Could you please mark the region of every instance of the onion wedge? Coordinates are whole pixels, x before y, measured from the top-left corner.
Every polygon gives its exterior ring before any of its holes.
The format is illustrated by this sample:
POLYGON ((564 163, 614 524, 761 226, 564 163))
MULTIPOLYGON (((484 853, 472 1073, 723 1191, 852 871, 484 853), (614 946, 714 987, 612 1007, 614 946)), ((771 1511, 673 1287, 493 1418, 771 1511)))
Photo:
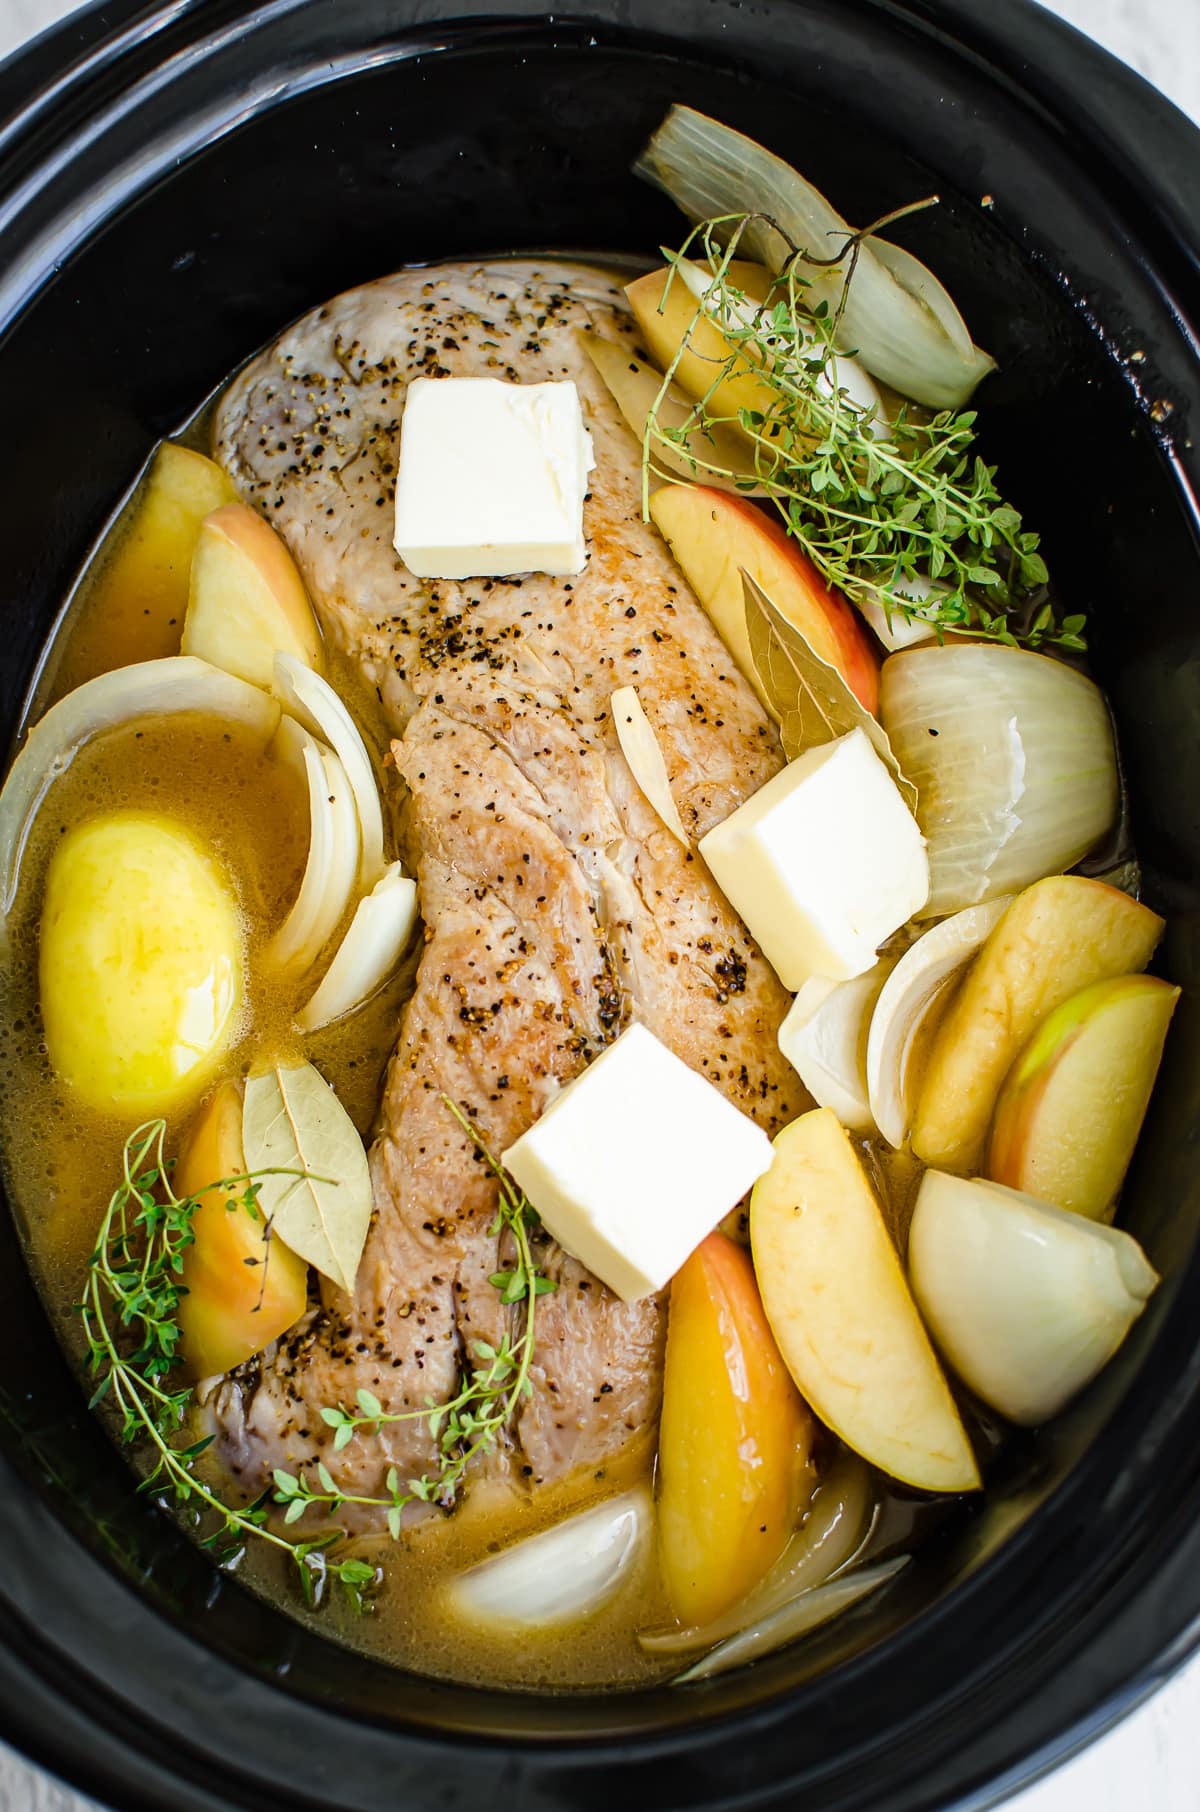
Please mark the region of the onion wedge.
POLYGON ((674 800, 661 747, 634 687, 619 687, 611 696, 610 707, 620 747, 636 783, 667 829, 686 847, 691 847, 680 815, 674 800))
POLYGON ((301 768, 308 785, 310 815, 310 843, 305 871, 297 898, 268 949, 269 958, 277 967, 302 973, 312 966, 341 921, 353 897, 359 868, 360 841, 359 827, 349 781, 339 759, 290 717, 282 718, 273 744, 282 758, 301 768))
MULTIPOLYGON (((842 304, 839 344, 855 350, 864 367, 901 394, 937 410, 962 406, 995 362, 974 344, 953 300, 933 273, 902 249, 871 235, 862 241, 852 278, 847 287, 848 258, 831 265, 800 259, 799 271, 810 284, 805 297, 814 307, 824 301, 832 310, 842 304)), ((820 261, 836 257, 853 231, 827 200, 789 165, 744 135, 690 108, 675 105, 636 162, 634 172, 666 192, 694 223, 743 213, 757 216, 738 239, 738 256, 757 259, 778 272, 796 245, 820 261)))
POLYGON ((640 1488, 607 1500, 519 1542, 450 1582, 446 1596, 457 1615, 475 1624, 499 1631, 518 1632, 580 1621, 606 1604, 625 1580, 643 1550, 651 1523, 652 1509, 648 1490, 640 1488))
POLYGON ((30 731, 0 792, 0 904, 7 915, 15 899, 20 866, 32 824, 53 783, 66 771, 81 748, 95 736, 134 719, 194 712, 242 724, 266 744, 279 722, 279 706, 261 690, 195 656, 171 656, 118 668, 91 679, 57 702, 30 731))
POLYGON ((1138 1243, 1127 1233, 999 1184, 928 1170, 922 1180, 910 1228, 909 1269, 914 1294, 933 1339, 960 1377, 983 1401, 1015 1423, 1034 1427, 1051 1418, 1094 1378, 1114 1354, 1160 1281, 1138 1243))
POLYGON ((296 1018, 302 1031, 312 1032, 356 1010, 370 998, 392 974, 410 940, 418 916, 416 883, 405 875, 399 862, 387 868, 370 893, 358 902, 353 919, 317 989, 296 1018))
POLYGON ((343 702, 327 681, 295 656, 281 651, 275 655, 273 690, 285 711, 333 750, 345 772, 352 791, 361 833, 361 885, 372 888, 384 872, 382 811, 374 769, 362 737, 343 702))
POLYGON ((900 766, 918 790, 917 818, 928 845, 930 893, 918 916, 933 919, 1019 890, 1041 878, 1068 870, 1102 839, 1119 815, 1119 783, 1111 719, 1105 698, 1091 679, 1059 660, 1015 646, 957 641, 919 646, 891 656, 882 664, 879 717, 900 766))

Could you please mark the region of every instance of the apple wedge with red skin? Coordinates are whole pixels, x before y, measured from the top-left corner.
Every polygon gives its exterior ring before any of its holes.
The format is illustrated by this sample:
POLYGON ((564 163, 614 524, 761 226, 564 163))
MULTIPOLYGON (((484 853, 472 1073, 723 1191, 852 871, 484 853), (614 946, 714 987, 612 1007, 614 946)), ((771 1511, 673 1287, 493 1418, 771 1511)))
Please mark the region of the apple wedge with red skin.
POLYGON ((1007 1076, 997 1102, 988 1155, 988 1176, 993 1180, 1092 1219, 1108 1219, 1134 1150, 1156 1077, 1169 1024, 1181 990, 1155 976, 1136 974, 1101 980, 1079 991, 1049 1014, 1033 1034, 1007 1076))
POLYGON ((192 559, 189 600, 182 638, 182 653, 194 654, 266 690, 272 686, 276 652, 292 654, 306 666, 319 671, 322 664, 322 640, 302 578, 283 539, 255 510, 237 501, 215 510, 201 522, 192 559))
POLYGON ((742 571, 754 579, 782 615, 803 634, 815 652, 838 671, 863 707, 874 714, 878 707, 879 669, 867 632, 847 602, 828 588, 813 564, 779 522, 746 499, 705 486, 669 484, 657 490, 650 499, 650 513, 686 577, 742 672, 767 704, 755 672, 746 625, 742 571))

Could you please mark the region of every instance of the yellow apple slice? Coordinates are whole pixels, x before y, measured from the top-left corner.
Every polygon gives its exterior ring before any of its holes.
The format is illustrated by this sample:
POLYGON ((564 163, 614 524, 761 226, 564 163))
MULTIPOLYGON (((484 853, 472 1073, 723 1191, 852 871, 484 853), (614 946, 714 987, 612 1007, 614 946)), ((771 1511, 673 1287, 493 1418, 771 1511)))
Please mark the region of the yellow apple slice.
POLYGON ((870 1119, 893 1148, 901 1148, 907 1139, 915 1103, 919 1066, 915 1059, 923 1033, 964 964, 972 958, 1011 903, 1009 897, 961 911, 923 934, 902 956, 884 982, 871 1018, 866 1044, 865 1071, 870 1119))
POLYGON ((704 1624, 726 1613, 760 1583, 786 1546, 804 1496, 805 1470, 812 1443, 813 1419, 796 1391, 766 1321, 750 1255, 718 1231, 706 1237, 676 1273, 671 1284, 657 1476, 658 1547, 662 1579, 672 1609, 683 1624, 704 1624))
POLYGON ((743 572, 748 573, 787 621, 799 629, 815 652, 837 670, 866 710, 874 712, 878 704, 879 670, 867 631, 845 600, 831 590, 781 523, 747 500, 706 486, 668 484, 651 495, 649 513, 736 663, 770 709, 753 661, 747 626, 743 572))
POLYGON ((1072 996, 1042 1022, 1011 1069, 1000 1094, 990 1140, 988 1173, 995 1181, 1094 1219, 1106 1218, 1115 1201, 1136 1144, 1158 1070, 1166 1035, 1181 990, 1155 977, 1137 974, 1100 981, 1072 996))
POLYGON ((341 762, 291 717, 283 717, 273 743, 277 754, 303 773, 308 788, 310 819, 310 846, 300 889, 287 917, 268 947, 268 958, 280 968, 302 973, 312 966, 346 914, 356 887, 359 866, 360 836, 352 792, 341 762))
MULTIPOLYGON (((592 332, 579 332, 578 339, 619 408, 625 422, 641 446, 648 418, 655 409, 658 428, 676 431, 686 428, 692 418, 695 401, 672 382, 663 394, 663 374, 634 355, 629 349, 592 332)), ((756 477, 752 447, 741 433, 723 424, 714 424, 710 431, 690 430, 686 452, 656 438, 651 445, 652 470, 656 475, 665 472, 686 480, 696 479, 720 489, 754 495, 756 477)))
POLYGON ((1115 1352, 1160 1280, 1137 1243, 1127 1234, 991 1182, 930 1171, 923 1177, 910 1228, 909 1265, 914 1294, 939 1348, 961 1378, 980 1398, 1014 1422, 1033 1427, 1051 1418, 1099 1372, 1115 1352))
POLYGON ((192 563, 189 601, 182 639, 182 652, 199 656, 253 684, 270 689, 277 652, 291 653, 308 668, 321 665, 321 638, 301 576, 282 538, 249 506, 237 502, 214 511, 201 523, 192 563))
POLYGON ((200 524, 213 511, 238 499, 232 481, 214 461, 189 448, 167 442, 160 445, 128 518, 119 528, 111 552, 106 551, 94 589, 89 590, 86 610, 55 675, 56 691, 66 691, 101 673, 126 664, 177 655, 188 601, 189 575, 200 524))
POLYGON ((773 1165, 752 1191, 750 1222, 754 1262, 766 1312, 780 1350, 802 1395, 815 1411, 853 1450, 892 1476, 925 1491, 956 1492, 977 1489, 981 1482, 970 1442, 914 1304, 877 1201, 848 1136, 829 1108, 802 1115, 775 1138, 773 1165))
POLYGON ((1019 894, 989 936, 939 1026, 927 1064, 911 1135, 912 1150, 924 1163, 935 1168, 968 1171, 982 1166, 985 1139, 1004 1077, 1039 1021, 1091 982, 1144 969, 1161 935, 1164 922, 1145 906, 1101 882, 1070 875, 1048 877, 1019 894))
MULTIPOLYGON (((706 400, 706 411, 713 419, 736 424, 742 409, 767 414, 775 404, 775 392, 758 376, 751 361, 742 355, 724 378, 721 374, 736 350, 702 309, 702 305, 680 277, 671 282, 669 269, 663 268, 640 277, 626 287, 626 294, 653 361, 665 372, 674 364, 673 378, 694 400, 706 400)), ((764 298, 771 280, 764 267, 734 261, 726 279, 756 300, 764 298)))
POLYGON ((192 1220, 193 1243, 184 1255, 181 1281, 186 1289, 178 1313, 184 1362, 193 1378, 204 1378, 225 1373, 268 1346, 298 1320, 307 1307, 308 1266, 279 1239, 270 1235, 263 1211, 253 1216, 244 1205, 245 1181, 218 1190, 217 1183, 245 1177, 242 1134, 243 1103, 241 1085, 227 1081, 216 1091, 189 1132, 171 1183, 178 1197, 199 1199, 192 1220))
POLYGON ((848 1130, 868 1134, 878 1131, 869 1099, 866 1058, 869 1026, 873 1023, 873 1011, 897 959, 884 955, 863 975, 841 982, 815 976, 804 982, 778 1032, 779 1047, 819 1106, 831 1108, 848 1130))

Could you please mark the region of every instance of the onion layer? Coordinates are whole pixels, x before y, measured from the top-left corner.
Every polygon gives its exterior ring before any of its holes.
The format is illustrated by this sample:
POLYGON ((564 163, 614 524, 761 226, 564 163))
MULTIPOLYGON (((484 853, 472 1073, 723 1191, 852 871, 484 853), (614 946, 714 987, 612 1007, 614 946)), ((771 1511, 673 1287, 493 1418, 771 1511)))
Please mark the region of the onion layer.
POLYGON ((269 948, 269 957, 278 967, 303 972, 313 965, 347 911, 355 889, 359 864, 359 826, 350 785, 341 762, 292 718, 281 719, 274 746, 282 758, 302 768, 308 787, 310 816, 310 843, 305 871, 297 898, 269 948))
POLYGON ((371 888, 383 873, 383 830, 382 811, 374 772, 364 741, 341 699, 326 680, 295 656, 282 652, 275 655, 273 689, 285 711, 313 735, 329 745, 343 768, 353 794, 361 834, 361 877, 364 885, 371 888))
POLYGON ((365 1003, 393 973, 408 943, 418 916, 416 883, 404 876, 400 862, 388 867, 369 895, 360 900, 349 927, 317 989, 296 1018, 301 1029, 310 1033, 353 1011, 365 1003))
POLYGON ((1103 695, 1088 678, 1054 658, 1005 645, 962 642, 909 649, 886 660, 881 673, 880 718, 902 769, 918 790, 918 821, 927 841, 932 887, 921 917, 938 917, 1019 890, 1039 878, 1071 868, 1106 833, 1118 814, 1119 786, 1111 722, 1103 695))
POLYGON ((195 656, 173 656, 126 666, 97 676, 58 701, 34 726, 14 762, 0 796, 0 907, 9 913, 15 897, 20 864, 33 821, 50 787, 67 769, 81 748, 94 736, 133 719, 190 712, 242 723, 266 743, 279 721, 279 706, 259 689, 195 656))
POLYGON ((675 1686, 702 1680, 776 1650, 838 1616, 892 1580, 908 1563, 908 1557, 900 1557, 855 1570, 790 1600, 770 1615, 721 1643, 670 1682, 675 1686))
POLYGON ((663 824, 685 847, 689 847, 689 841, 672 793, 664 756, 656 735, 634 687, 626 686, 614 691, 609 701, 619 745, 635 781, 663 824))

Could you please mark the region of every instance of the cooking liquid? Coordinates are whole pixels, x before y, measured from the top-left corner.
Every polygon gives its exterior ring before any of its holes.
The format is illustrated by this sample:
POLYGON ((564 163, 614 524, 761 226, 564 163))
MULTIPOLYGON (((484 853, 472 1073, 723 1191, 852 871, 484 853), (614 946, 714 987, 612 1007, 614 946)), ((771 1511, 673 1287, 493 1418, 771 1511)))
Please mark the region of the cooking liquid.
MULTIPOLYGON (((60 1337, 78 1364, 84 1352, 75 1304, 131 1124, 70 1099, 44 1054, 38 1002, 37 931, 47 868, 58 838, 87 817, 128 806, 181 818, 217 855, 242 904, 249 963, 248 1009, 242 1034, 229 1050, 222 1074, 240 1076, 258 1056, 316 1063, 367 1140, 379 1105, 384 1073, 416 969, 415 949, 400 975, 356 1015, 301 1041, 291 1022, 312 983, 284 986, 264 968, 263 950, 299 886, 307 849, 307 804, 296 776, 257 746, 248 732, 189 715, 115 729, 90 742, 56 783, 28 841, 6 954, 0 962, 0 1024, 6 1033, 0 1072, 0 1142, 10 1201, 16 1206, 31 1267, 60 1337)), ((381 1563, 384 1578, 371 1616, 358 1616, 335 1586, 317 1611, 305 1607, 291 1563, 263 1543, 249 1543, 238 1578, 323 1634, 425 1674, 494 1686, 558 1689, 591 1686, 632 1687, 669 1676, 680 1664, 647 1657, 636 1640, 636 1631, 673 1622, 649 1545, 610 1604, 579 1625, 502 1637, 463 1624, 445 1601, 448 1578, 570 1513, 653 1476, 654 1446, 650 1434, 612 1464, 529 1495, 500 1486, 471 1494, 451 1516, 436 1514, 401 1537, 356 1544, 355 1552, 381 1563)), ((132 501, 85 571, 47 655, 31 719, 96 671, 177 651, 181 625, 113 589, 111 557, 132 514, 132 501)), ((905 1243, 916 1178, 911 1159, 864 1146, 899 1245, 905 1243)), ((881 1485, 878 1528, 890 1552, 897 1521, 906 1531, 943 1520, 946 1506, 881 1485)), ((334 667, 330 675, 380 761, 383 727, 353 672, 334 667)), ((206 1455, 207 1479, 234 1502, 230 1478, 206 1455)), ((203 449, 207 408, 179 439, 203 449)), ((170 1123, 172 1153, 186 1134, 195 1109, 170 1123)))

